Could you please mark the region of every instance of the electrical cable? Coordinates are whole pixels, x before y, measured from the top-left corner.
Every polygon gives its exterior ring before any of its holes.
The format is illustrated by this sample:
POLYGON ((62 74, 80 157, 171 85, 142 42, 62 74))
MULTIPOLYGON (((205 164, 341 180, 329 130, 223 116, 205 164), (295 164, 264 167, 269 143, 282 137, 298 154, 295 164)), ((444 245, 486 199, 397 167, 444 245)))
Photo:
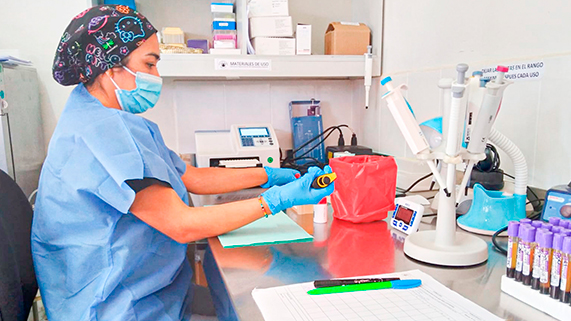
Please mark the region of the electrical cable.
MULTIPOLYGON (((293 158, 293 160, 297 160, 302 157, 303 157, 308 154, 316 148, 328 138, 331 136, 334 131, 333 130, 331 131, 317 143, 311 148, 300 155, 293 158)), ((293 152, 292 155, 294 154, 293 152)))
MULTIPOLYGON (((326 128, 323 132, 309 140, 297 148, 293 150, 292 151, 290 155, 294 155, 299 151, 316 140, 320 138, 324 135, 328 134, 335 129, 332 127, 326 128)), ((315 146, 311 149, 313 149, 317 146, 315 146)))
POLYGON ((289 163, 282 164, 282 167, 285 167, 294 169, 299 170, 302 174, 306 173, 309 167, 313 166, 317 166, 321 168, 322 168, 326 165, 313 157, 302 157, 304 158, 300 158, 300 160, 310 160, 310 161, 301 165, 299 165, 293 162, 289 163))
POLYGON ((492 241, 494 249, 504 255, 507 255, 507 250, 502 247, 497 241, 497 237, 502 233, 506 231, 507 231, 508 227, 507 226, 495 232, 492 236, 492 241))
MULTIPOLYGON (((405 194, 407 193, 419 183, 424 180, 432 176, 433 174, 434 173, 429 173, 422 177, 417 180, 406 189, 401 191, 401 193, 405 194)), ((397 189, 399 189, 398 186, 397 189)))
MULTIPOLYGON (((504 255, 507 255, 507 250, 502 247, 497 241, 497 237, 503 232, 507 231, 508 227, 506 226, 496 231, 492 236, 492 242, 494 249, 504 255)), ((534 220, 538 219, 540 217, 541 213, 542 212, 535 212, 535 211, 530 214, 527 218, 534 220)))
MULTIPOLYGON (((295 161, 304 159, 303 157, 308 154, 316 148, 326 140, 335 130, 339 131, 340 137, 342 137, 342 132, 341 128, 348 128, 354 136, 355 134, 354 130, 346 124, 342 124, 340 125, 332 126, 326 129, 320 134, 314 137, 295 149, 287 156, 281 160, 281 167, 290 167, 295 161), (313 142, 321 138, 323 138, 309 149, 302 154, 296 156, 295 154, 313 142)), ((320 166, 322 167, 326 164, 320 162, 319 163, 324 165, 320 166)))
POLYGON ((535 200, 531 200, 527 202, 526 201, 526 205, 536 202, 542 203, 541 202, 545 201, 545 199, 537 199, 535 200))

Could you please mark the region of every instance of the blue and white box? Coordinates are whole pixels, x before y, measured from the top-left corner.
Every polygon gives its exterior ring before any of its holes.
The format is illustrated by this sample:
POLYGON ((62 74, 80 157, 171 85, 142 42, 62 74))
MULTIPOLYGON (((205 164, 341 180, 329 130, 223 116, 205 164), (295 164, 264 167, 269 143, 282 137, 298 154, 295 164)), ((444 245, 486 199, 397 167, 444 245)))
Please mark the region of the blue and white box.
MULTIPOLYGON (((323 127, 322 118, 320 110, 320 100, 312 100, 303 101, 294 101, 290 102, 289 106, 292 130, 293 142, 293 146, 294 150, 323 133, 323 127)), ((315 160, 325 164, 325 151, 323 139, 320 137, 295 153, 294 158, 299 158, 296 162, 299 166, 315 160)))

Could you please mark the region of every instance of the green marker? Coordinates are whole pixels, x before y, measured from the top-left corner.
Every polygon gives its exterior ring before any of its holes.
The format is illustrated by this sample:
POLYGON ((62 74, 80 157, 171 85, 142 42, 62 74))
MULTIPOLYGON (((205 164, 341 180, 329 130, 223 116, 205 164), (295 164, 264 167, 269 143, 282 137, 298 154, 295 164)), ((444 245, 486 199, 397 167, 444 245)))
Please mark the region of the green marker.
POLYGON ((339 286, 327 287, 313 289, 307 292, 310 295, 330 294, 335 293, 351 292, 372 290, 389 289, 408 289, 418 287, 423 283, 420 279, 410 279, 408 280, 399 280, 383 282, 363 283, 359 284, 339 286))

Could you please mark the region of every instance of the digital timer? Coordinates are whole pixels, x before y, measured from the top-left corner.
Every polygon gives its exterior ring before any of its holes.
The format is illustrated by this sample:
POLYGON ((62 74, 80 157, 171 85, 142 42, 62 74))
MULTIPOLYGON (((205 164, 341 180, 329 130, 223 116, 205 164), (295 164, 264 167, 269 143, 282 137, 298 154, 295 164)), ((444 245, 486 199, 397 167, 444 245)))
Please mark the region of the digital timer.
POLYGON ((417 231, 424 212, 424 206, 415 202, 405 199, 400 198, 395 201, 396 205, 395 211, 393 212, 391 220, 391 226, 395 229, 399 230, 407 234, 411 234, 417 231))

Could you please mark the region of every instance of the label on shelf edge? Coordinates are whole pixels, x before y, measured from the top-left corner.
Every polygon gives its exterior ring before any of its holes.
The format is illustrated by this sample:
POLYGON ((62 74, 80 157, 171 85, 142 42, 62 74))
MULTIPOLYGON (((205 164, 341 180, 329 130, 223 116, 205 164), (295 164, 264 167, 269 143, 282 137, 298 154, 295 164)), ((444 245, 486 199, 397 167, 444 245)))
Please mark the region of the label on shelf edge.
POLYGON ((257 60, 235 59, 226 59, 222 58, 220 59, 215 59, 215 70, 257 70, 270 71, 272 70, 271 65, 271 60, 257 60))

